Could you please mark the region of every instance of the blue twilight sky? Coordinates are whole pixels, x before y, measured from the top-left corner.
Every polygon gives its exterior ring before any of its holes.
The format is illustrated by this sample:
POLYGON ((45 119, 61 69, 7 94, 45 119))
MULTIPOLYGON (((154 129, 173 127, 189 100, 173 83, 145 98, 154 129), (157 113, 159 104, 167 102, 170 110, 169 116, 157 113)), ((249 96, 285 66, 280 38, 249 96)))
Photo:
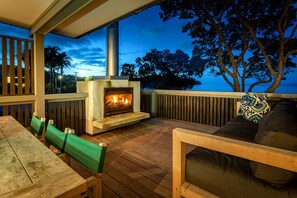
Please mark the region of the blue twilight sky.
MULTIPOLYGON (((187 22, 174 19, 164 23, 159 16, 159 6, 155 6, 142 12, 127 18, 119 22, 119 48, 120 54, 119 56, 120 66, 125 63, 135 63, 135 59, 138 57, 142 57, 153 48, 157 48, 158 50, 169 49, 173 51, 180 49, 191 56, 192 46, 191 44, 192 40, 187 34, 181 32, 182 27, 187 22)), ((58 46, 72 58, 72 68, 64 71, 67 74, 73 74, 77 71, 79 75, 87 76, 100 75, 105 75, 106 71, 106 28, 103 28, 83 37, 79 39, 73 39, 53 34, 47 34, 45 37, 45 48, 49 45, 54 46, 58 46)), ((25 29, 17 28, 0 23, 0 30, 1 34, 18 37, 28 38, 28 31, 25 29)))
MULTIPOLYGON (((168 49, 172 52, 178 49, 182 50, 190 56, 192 52, 192 38, 185 33, 181 33, 182 27, 186 24, 185 20, 172 19, 164 23, 160 18, 158 13, 160 12, 159 6, 154 6, 142 12, 124 19, 119 22, 119 56, 120 66, 125 63, 129 63, 134 64, 137 57, 142 57, 153 48, 160 50, 168 49)), ((45 48, 49 45, 54 46, 58 46, 72 58, 71 69, 65 69, 65 74, 73 74, 77 72, 79 76, 102 76, 106 75, 106 27, 83 37, 79 39, 73 39, 53 34, 47 34, 45 37, 45 48)), ((220 77, 215 78, 206 71, 201 79, 202 85, 196 90, 219 91, 231 91, 226 82, 220 77)), ((0 34, 24 38, 28 38, 28 30, 17 28, 0 23, 0 34)), ((282 82, 283 87, 277 90, 283 93, 297 93, 297 85, 296 81, 297 73, 296 71, 287 76, 287 80, 282 82)), ((265 87, 260 87, 255 91, 264 91, 265 87)))

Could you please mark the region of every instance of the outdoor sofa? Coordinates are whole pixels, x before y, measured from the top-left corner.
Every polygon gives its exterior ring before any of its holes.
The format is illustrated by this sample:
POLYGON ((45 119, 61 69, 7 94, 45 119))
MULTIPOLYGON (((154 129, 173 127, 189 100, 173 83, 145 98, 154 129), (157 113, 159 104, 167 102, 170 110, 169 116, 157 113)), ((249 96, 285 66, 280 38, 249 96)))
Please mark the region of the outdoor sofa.
POLYGON ((173 197, 208 197, 243 198, 247 197, 260 198, 266 197, 273 198, 297 197, 297 112, 296 105, 293 100, 283 99, 273 105, 270 112, 265 115, 258 124, 252 122, 248 120, 243 116, 239 115, 211 135, 198 132, 181 129, 174 129, 173 134, 173 197), (186 148, 185 144, 192 144, 198 146, 185 156, 186 148))

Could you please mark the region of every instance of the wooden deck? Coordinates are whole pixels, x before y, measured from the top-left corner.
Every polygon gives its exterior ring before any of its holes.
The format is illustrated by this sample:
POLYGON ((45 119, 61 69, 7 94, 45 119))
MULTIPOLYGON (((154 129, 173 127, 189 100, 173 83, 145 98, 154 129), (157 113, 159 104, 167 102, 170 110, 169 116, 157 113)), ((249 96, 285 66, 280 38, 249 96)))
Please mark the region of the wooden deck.
POLYGON ((103 142, 107 144, 107 152, 102 179, 103 181, 103 197, 109 198, 124 197, 146 197, 150 198, 157 197, 171 197, 171 189, 172 145, 172 129, 179 127, 209 133, 217 129, 217 127, 202 125, 196 123, 186 122, 161 118, 151 118, 132 125, 93 136, 83 135, 82 137, 96 143, 103 142))

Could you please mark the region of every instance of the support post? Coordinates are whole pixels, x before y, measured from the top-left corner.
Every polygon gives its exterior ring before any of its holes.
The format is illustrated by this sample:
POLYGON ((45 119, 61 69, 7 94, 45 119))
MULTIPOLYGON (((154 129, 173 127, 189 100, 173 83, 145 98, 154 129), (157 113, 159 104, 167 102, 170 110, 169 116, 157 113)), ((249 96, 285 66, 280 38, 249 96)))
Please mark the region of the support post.
POLYGON ((38 114, 39 117, 45 117, 45 83, 44 62, 44 35, 39 33, 34 33, 33 37, 34 39, 34 82, 35 86, 34 84, 35 91, 34 89, 35 99, 35 110, 38 114))

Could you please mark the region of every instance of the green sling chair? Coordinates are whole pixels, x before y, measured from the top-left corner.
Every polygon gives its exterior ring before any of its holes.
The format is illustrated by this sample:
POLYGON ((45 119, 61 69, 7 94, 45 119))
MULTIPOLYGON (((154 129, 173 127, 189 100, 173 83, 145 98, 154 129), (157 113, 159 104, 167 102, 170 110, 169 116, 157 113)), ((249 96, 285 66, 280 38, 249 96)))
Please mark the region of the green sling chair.
POLYGON ((68 156, 68 160, 66 160, 66 163, 70 164, 70 157, 74 159, 80 163, 84 167, 92 173, 92 176, 86 179, 87 181, 88 188, 92 188, 93 190, 93 197, 102 197, 102 188, 101 173, 103 172, 103 168, 106 151, 106 144, 102 143, 99 144, 99 145, 88 141, 77 136, 69 133, 67 137, 65 148, 65 152, 68 156))
POLYGON ((50 147, 51 144, 54 148, 53 150, 58 156, 62 158, 68 133, 69 129, 70 128, 65 128, 65 132, 64 133, 55 127, 53 123, 53 120, 49 120, 46 130, 45 139, 45 143, 47 147, 50 147), (56 149, 60 152, 57 152, 55 149, 56 149))
POLYGON ((38 119, 37 114, 38 113, 34 112, 31 120, 30 127, 31 133, 38 137, 41 137, 43 134, 44 125, 46 118, 44 118, 38 119))

